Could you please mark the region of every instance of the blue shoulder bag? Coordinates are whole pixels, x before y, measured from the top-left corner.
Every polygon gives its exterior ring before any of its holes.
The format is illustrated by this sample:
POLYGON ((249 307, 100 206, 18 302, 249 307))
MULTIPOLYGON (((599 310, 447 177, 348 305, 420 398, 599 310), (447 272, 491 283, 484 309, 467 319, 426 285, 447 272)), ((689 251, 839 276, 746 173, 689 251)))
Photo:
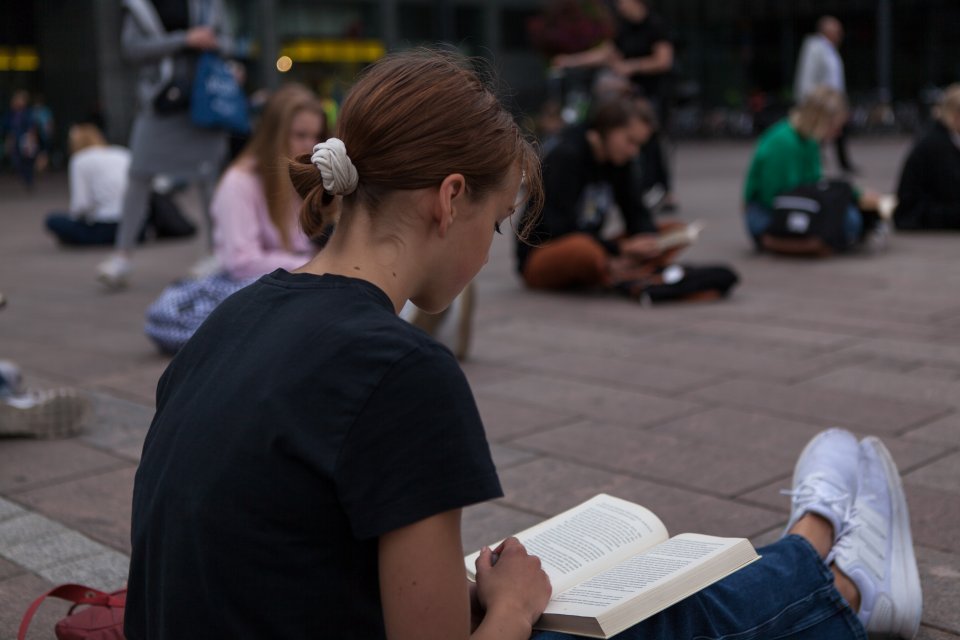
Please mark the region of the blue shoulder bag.
POLYGON ((224 130, 241 135, 249 133, 250 129, 248 104, 246 97, 238 83, 228 62, 215 53, 205 52, 198 59, 190 105, 191 120, 197 127, 224 130))

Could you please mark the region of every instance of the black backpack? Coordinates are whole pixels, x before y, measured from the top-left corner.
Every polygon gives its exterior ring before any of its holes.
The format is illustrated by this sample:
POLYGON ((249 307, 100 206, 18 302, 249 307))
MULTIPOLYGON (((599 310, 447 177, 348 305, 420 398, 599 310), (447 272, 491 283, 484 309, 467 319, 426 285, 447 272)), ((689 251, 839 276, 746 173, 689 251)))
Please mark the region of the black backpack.
POLYGON ((153 191, 150 197, 150 214, 147 224, 153 227, 156 238, 181 238, 193 236, 197 230, 196 226, 184 215, 175 200, 168 194, 153 191))
POLYGON ((781 240, 818 240, 834 252, 844 252, 851 247, 845 229, 845 221, 848 208, 854 201, 852 188, 849 183, 841 181, 828 181, 824 180, 817 183, 798 187, 774 198, 771 222, 765 234, 781 240))

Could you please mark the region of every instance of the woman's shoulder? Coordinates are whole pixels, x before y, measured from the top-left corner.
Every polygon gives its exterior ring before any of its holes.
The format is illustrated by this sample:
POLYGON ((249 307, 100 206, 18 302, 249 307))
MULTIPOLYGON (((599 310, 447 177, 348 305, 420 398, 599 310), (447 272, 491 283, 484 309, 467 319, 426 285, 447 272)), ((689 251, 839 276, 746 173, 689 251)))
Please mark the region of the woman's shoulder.
POLYGON ((289 290, 287 295, 261 297, 254 292, 250 294, 269 304, 275 321, 288 328, 286 335, 300 335, 306 350, 317 344, 321 351, 334 344, 339 353, 349 353, 355 361, 364 363, 362 368, 372 371, 398 367, 429 375, 439 372, 449 374, 460 368, 453 354, 427 333, 398 317, 388 296, 380 288, 366 280, 331 274, 319 275, 289 272, 280 269, 261 278, 258 285, 289 290), (312 335, 315 330, 322 334, 312 335))
POLYGON ((219 182, 218 191, 229 190, 241 191, 246 194, 262 192, 262 181, 255 169, 255 165, 245 159, 241 158, 229 166, 222 175, 219 182))
POLYGON ((800 135, 789 119, 785 118, 774 124, 766 131, 761 136, 759 143, 760 148, 773 149, 796 148, 809 145, 819 148, 819 145, 812 139, 807 139, 800 135))
POLYGON ((916 140, 915 147, 927 151, 942 147, 945 148, 954 146, 949 133, 945 126, 939 121, 934 121, 916 140))

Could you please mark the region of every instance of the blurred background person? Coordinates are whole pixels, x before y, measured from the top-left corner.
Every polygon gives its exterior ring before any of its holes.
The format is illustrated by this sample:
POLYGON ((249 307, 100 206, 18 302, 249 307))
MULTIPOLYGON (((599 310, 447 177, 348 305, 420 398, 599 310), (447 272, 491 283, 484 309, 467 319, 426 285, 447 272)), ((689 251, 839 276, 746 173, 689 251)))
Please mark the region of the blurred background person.
POLYGON ((55 158, 54 145, 55 141, 56 125, 53 113, 42 94, 38 94, 33 98, 32 116, 37 129, 38 139, 38 152, 36 164, 37 171, 43 172, 55 158))
MULTIPOLYGON (((663 20, 653 11, 649 0, 615 0, 617 27, 613 39, 582 53, 557 55, 553 60, 553 66, 560 69, 572 67, 605 67, 630 80, 636 95, 645 98, 654 106, 662 130, 666 131, 669 124, 670 77, 674 66, 674 47, 663 20)), ((665 153, 663 134, 654 132, 643 149, 644 172, 658 188, 658 197, 652 198, 667 212, 675 210, 677 205, 673 190, 672 174, 665 153)))
POLYGON ((651 135, 651 127, 630 98, 614 97, 595 101, 584 124, 571 126, 562 132, 560 140, 543 160, 543 178, 545 198, 542 213, 530 233, 529 242, 519 239, 516 246, 517 268, 527 286, 540 289, 565 289, 583 287, 611 287, 615 282, 629 277, 620 271, 628 271, 632 262, 624 257, 633 257, 640 261, 656 257, 655 236, 657 228, 644 204, 630 165, 651 135), (625 234, 624 239, 606 239, 602 229, 616 206, 619 211, 625 234))
MULTIPOLYGON (((745 205, 745 220, 748 232, 758 250, 764 247, 763 237, 771 223, 775 198, 798 187, 817 183, 823 178, 820 155, 820 145, 836 138, 848 116, 847 99, 839 92, 823 85, 808 95, 786 118, 771 126, 759 139, 747 172, 743 194, 745 205)), ((845 215, 844 230, 848 244, 852 245, 861 240, 865 229, 863 211, 876 211, 879 206, 879 194, 853 189, 855 201, 850 202, 845 215)))
POLYGON ((917 141, 910 151, 902 167, 897 194, 899 204, 894 214, 894 221, 897 229, 960 229, 960 84, 953 84, 947 88, 938 103, 933 124, 917 141))
POLYGON ((65 213, 50 213, 46 219, 46 227, 62 243, 68 245, 109 245, 115 242, 130 162, 130 151, 122 146, 108 145, 100 130, 94 124, 76 124, 71 127, 68 135, 71 154, 68 165, 70 200, 69 211, 65 213))
POLYGON ((220 269, 207 276, 180 281, 167 288, 147 311, 146 333, 165 352, 173 353, 183 346, 213 309, 228 296, 261 276, 280 268, 291 271, 301 266, 315 254, 324 238, 309 239, 300 228, 299 213, 303 202, 296 192, 287 172, 288 160, 312 152, 315 145, 328 137, 325 112, 318 98, 303 85, 289 84, 278 89, 267 101, 250 139, 237 158, 224 173, 216 189, 211 206, 215 257, 220 269))
POLYGON ((40 137, 30 104, 29 92, 23 90, 17 90, 12 95, 9 109, 4 118, 2 128, 6 153, 11 160, 14 169, 19 175, 25 186, 29 189, 33 188, 34 183, 36 159, 40 149, 40 137))
MULTIPOLYGON (((816 32, 806 37, 800 51, 795 77, 795 99, 799 105, 817 88, 823 86, 831 88, 846 97, 846 85, 844 63, 839 52, 844 36, 843 26, 839 20, 832 16, 823 16, 818 20, 816 32)), ((835 146, 838 164, 845 173, 855 173, 856 169, 851 163, 847 149, 847 142, 849 130, 848 118, 843 124, 835 138, 835 146)))
POLYGON ((328 138, 325 113, 319 99, 303 85, 291 84, 279 88, 267 101, 252 137, 238 157, 225 172, 215 192, 211 208, 213 223, 214 252, 221 267, 234 279, 258 277, 279 268, 292 270, 300 266, 313 255, 316 249, 300 228, 298 217, 302 201, 296 193, 288 175, 286 160, 312 152, 314 145, 328 138))
POLYGON ((116 289, 125 286, 131 270, 131 253, 148 213, 148 205, 154 177, 161 174, 194 182, 198 186, 203 214, 208 217, 212 188, 227 150, 227 134, 219 130, 200 129, 192 124, 188 110, 190 86, 199 53, 205 51, 227 52, 231 49, 223 0, 123 0, 125 13, 122 25, 121 43, 123 54, 139 66, 138 96, 139 108, 130 137, 132 157, 114 255, 97 267, 97 279, 108 287, 116 289))

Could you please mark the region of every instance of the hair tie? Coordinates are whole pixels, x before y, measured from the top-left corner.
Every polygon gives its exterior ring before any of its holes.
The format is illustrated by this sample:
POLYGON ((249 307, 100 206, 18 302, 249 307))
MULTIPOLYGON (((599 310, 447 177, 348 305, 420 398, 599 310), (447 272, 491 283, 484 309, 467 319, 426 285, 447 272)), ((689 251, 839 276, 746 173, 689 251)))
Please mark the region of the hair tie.
POLYGON ((355 191, 358 183, 358 172, 347 154, 344 143, 339 138, 330 138, 324 142, 318 143, 314 148, 311 160, 321 173, 324 190, 333 195, 347 195, 355 191))

